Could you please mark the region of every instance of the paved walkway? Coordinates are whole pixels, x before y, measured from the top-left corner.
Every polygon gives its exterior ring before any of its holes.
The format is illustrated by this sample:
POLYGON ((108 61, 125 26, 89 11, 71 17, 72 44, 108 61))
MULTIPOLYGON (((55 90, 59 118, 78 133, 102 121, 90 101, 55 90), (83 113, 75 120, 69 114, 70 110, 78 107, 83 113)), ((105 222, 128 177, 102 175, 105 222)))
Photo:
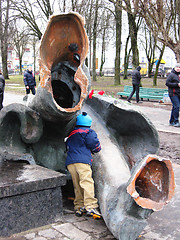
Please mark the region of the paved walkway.
POLYGON ((136 106, 137 108, 138 109, 149 118, 156 128, 159 131, 172 133, 176 133, 180 134, 180 128, 175 127, 171 126, 169 126, 169 120, 171 112, 171 111, 164 109, 163 110, 163 105, 159 104, 161 103, 156 103, 159 107, 154 108, 152 107, 144 107, 142 103, 141 106, 136 106))
MULTIPOLYGON (((0 240, 10 240, 14 239, 19 240, 47 240, 51 239, 64 240, 97 240, 95 239, 106 240, 115 239, 108 230, 103 220, 99 220, 99 221, 84 217, 81 218, 75 217, 73 212, 70 207, 65 206, 64 211, 64 215, 61 221, 45 226, 14 235, 9 238, 0 238, 0 240)), ((180 172, 180 165, 174 164, 173 165, 175 173, 176 188, 176 192, 174 197, 172 200, 162 211, 153 213, 148 220, 148 226, 144 230, 138 240, 180 240, 180 172)), ((152 122, 156 127, 158 131, 180 134, 180 128, 168 126, 168 120, 171 112, 162 108, 155 108, 145 107, 139 104, 136 108, 146 115, 152 122)), ((23 103, 23 96, 13 94, 9 94, 5 93, 4 106, 11 103, 23 103)))
POLYGON ((23 105, 23 97, 25 96, 21 95, 8 93, 5 92, 4 94, 4 98, 3 105, 5 106, 12 103, 22 103, 23 105))

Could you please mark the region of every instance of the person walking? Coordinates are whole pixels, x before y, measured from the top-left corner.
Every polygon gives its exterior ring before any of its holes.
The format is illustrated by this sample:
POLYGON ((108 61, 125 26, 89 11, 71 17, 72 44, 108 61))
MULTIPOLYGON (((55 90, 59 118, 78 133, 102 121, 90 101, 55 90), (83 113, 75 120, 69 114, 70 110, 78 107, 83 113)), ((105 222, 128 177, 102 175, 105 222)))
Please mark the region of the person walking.
POLYGON ((94 182, 92 176, 92 171, 91 167, 92 163, 92 154, 99 152, 101 150, 101 146, 98 138, 96 133, 91 127, 92 120, 90 116, 85 112, 77 116, 75 129, 71 132, 67 139, 66 143, 67 151, 66 166, 71 175, 74 188, 75 197, 74 204, 75 215, 79 217, 86 213, 86 216, 91 216, 94 218, 101 218, 101 214, 98 210, 98 202, 95 197, 94 186, 94 182))
POLYGON ((3 77, 2 73, 0 69, 0 111, 3 107, 3 102, 4 96, 5 82, 4 75, 3 77))
POLYGON ((180 63, 177 63, 168 76, 166 81, 166 85, 168 88, 168 92, 170 99, 172 103, 172 109, 170 118, 169 123, 169 125, 176 127, 180 127, 179 118, 180 99, 180 76, 179 78, 180 70, 180 63))
POLYGON ((132 102, 130 101, 135 92, 136 92, 136 101, 138 104, 139 100, 139 89, 141 77, 140 72, 141 68, 139 65, 132 73, 132 83, 133 89, 127 100, 128 102, 132 102))
POLYGON ((35 78, 32 71, 32 67, 30 65, 24 74, 24 82, 26 90, 26 92, 27 96, 30 92, 31 91, 34 96, 36 92, 35 90, 36 84, 35 78))

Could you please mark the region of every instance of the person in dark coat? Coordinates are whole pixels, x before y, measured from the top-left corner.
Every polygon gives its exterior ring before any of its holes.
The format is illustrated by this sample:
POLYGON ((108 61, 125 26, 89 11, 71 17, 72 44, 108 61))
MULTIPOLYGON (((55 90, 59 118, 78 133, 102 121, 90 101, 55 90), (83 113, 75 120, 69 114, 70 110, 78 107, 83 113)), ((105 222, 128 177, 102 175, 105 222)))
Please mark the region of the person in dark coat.
POLYGON ((180 70, 180 63, 177 63, 168 76, 166 81, 166 85, 168 88, 168 93, 172 103, 172 109, 170 118, 169 123, 172 126, 176 127, 180 127, 179 118, 180 99, 180 76, 179 78, 180 70))
POLYGON ((136 92, 136 101, 138 104, 139 100, 139 89, 141 77, 140 72, 141 68, 139 65, 132 73, 132 81, 133 89, 127 100, 128 102, 132 102, 130 101, 135 92, 136 92))
POLYGON ((0 72, 0 111, 3 107, 3 103, 4 95, 5 84, 5 80, 2 74, 1 69, 0 72))
POLYGON ((36 92, 35 89, 36 85, 35 76, 33 75, 32 68, 30 65, 27 70, 24 74, 24 82, 26 89, 26 94, 29 94, 30 92, 31 91, 34 96, 36 92))
POLYGON ((92 162, 92 154, 99 152, 101 149, 100 143, 96 133, 91 127, 92 120, 90 116, 85 112, 77 116, 76 125, 75 129, 70 133, 66 142, 67 151, 66 166, 72 177, 74 188, 75 196, 74 205, 75 215, 79 217, 86 213, 87 216, 91 216, 101 218, 101 215, 98 210, 98 205, 96 197, 95 199, 94 186, 94 182, 92 176, 92 172, 91 168, 92 162))

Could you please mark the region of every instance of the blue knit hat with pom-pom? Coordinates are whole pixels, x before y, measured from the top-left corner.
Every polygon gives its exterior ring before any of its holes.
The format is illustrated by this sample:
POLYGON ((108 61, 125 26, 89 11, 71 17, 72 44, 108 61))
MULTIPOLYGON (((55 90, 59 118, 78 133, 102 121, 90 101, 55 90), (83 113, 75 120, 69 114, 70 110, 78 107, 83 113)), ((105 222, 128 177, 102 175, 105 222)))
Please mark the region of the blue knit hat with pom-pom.
POLYGON ((92 119, 91 118, 86 112, 82 112, 82 114, 78 115, 76 121, 76 126, 86 126, 90 127, 92 123, 92 119))

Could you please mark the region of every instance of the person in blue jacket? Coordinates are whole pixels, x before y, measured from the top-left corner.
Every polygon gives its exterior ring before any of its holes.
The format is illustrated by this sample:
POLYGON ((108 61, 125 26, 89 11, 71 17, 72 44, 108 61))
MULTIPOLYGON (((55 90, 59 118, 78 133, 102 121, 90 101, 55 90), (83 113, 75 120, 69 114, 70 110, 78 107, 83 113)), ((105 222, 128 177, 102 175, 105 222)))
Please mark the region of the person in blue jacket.
POLYGON ((168 88, 168 92, 170 99, 172 103, 172 109, 170 118, 169 123, 170 126, 179 127, 180 127, 179 118, 180 100, 180 63, 177 63, 168 76, 166 81, 166 85, 168 88))
POLYGON ((34 96, 36 92, 35 90, 36 84, 35 78, 32 71, 32 67, 30 65, 24 74, 24 82, 26 90, 26 94, 29 94, 30 92, 31 91, 34 96))
POLYGON ((91 167, 92 163, 92 154, 99 152, 101 148, 100 142, 95 131, 90 128, 92 121, 91 117, 84 112, 77 116, 75 129, 70 133, 67 139, 66 143, 67 151, 66 166, 71 175, 73 183, 75 196, 74 205, 75 215, 79 217, 86 213, 87 216, 92 216, 95 218, 101 218, 101 214, 98 210, 98 205, 97 200, 95 197, 94 186, 94 182, 92 176, 92 171, 91 167))

